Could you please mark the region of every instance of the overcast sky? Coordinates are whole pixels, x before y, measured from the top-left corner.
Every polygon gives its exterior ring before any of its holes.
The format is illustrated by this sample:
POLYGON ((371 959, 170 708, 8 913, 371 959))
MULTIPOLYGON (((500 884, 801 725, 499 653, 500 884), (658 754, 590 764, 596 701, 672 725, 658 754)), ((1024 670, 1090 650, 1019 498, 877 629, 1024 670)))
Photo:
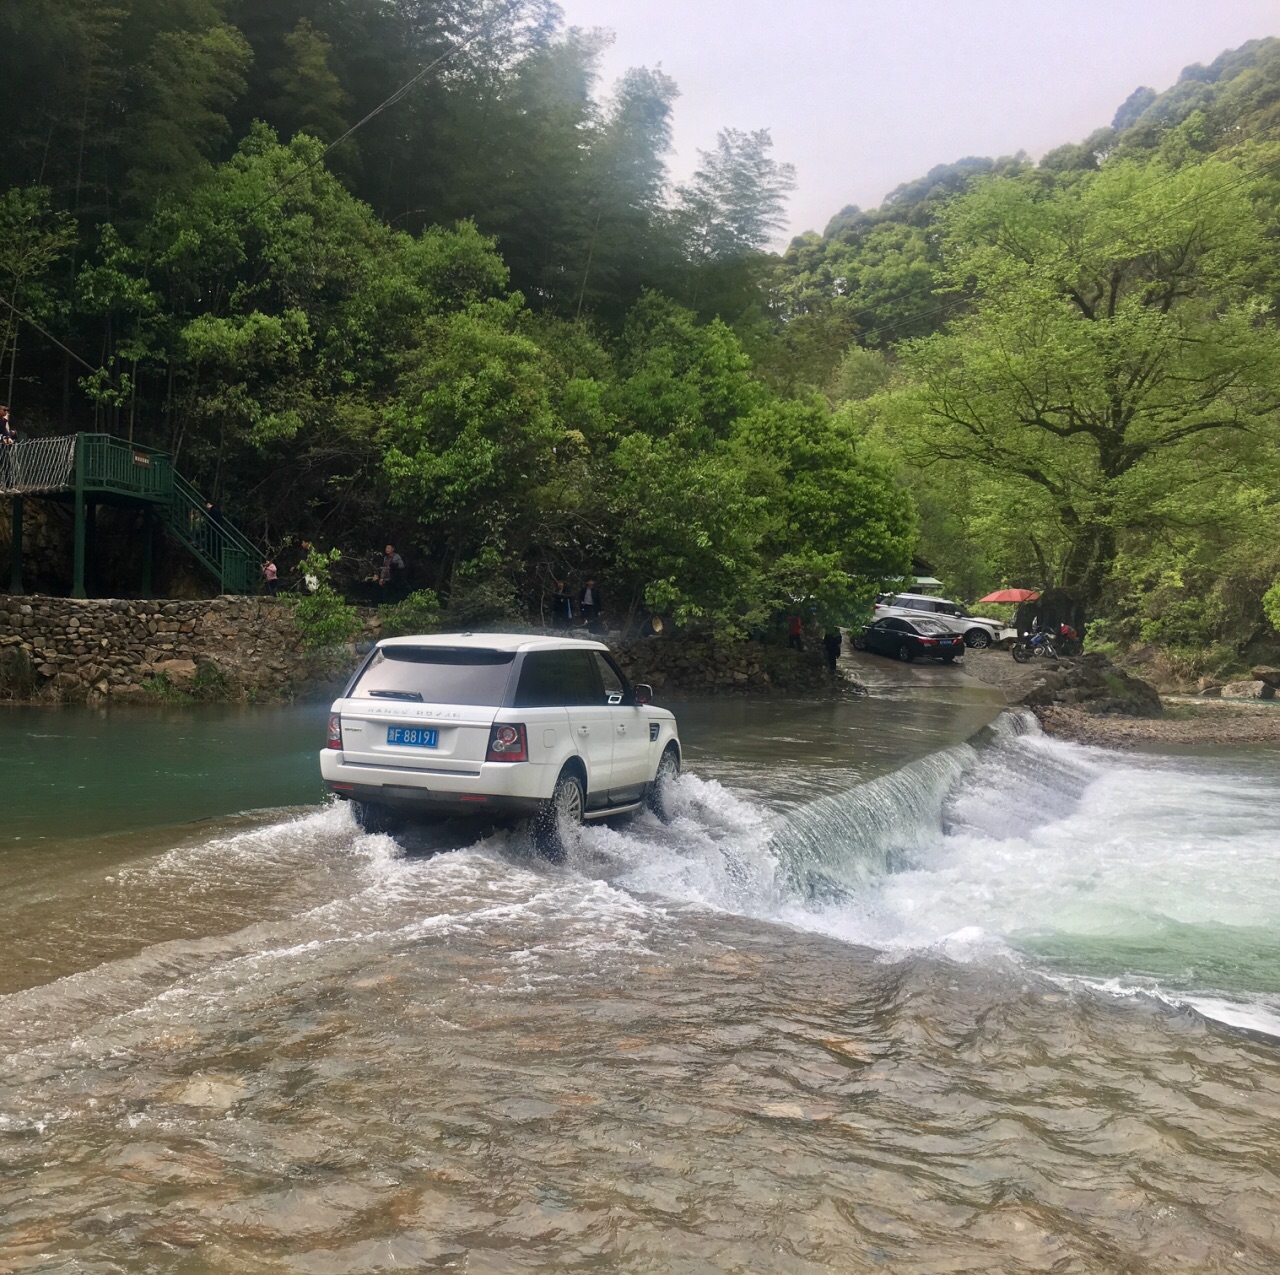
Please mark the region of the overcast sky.
POLYGON ((817 229, 847 203, 874 208, 890 190, 935 165, 970 155, 1040 154, 1109 123, 1117 107, 1139 84, 1167 89, 1187 63, 1205 62, 1251 38, 1280 34, 1280 0, 883 0, 560 0, 569 25, 610 28, 617 37, 604 63, 607 84, 629 66, 661 64, 682 89, 676 108, 674 174, 683 178, 696 164, 696 149, 710 147, 720 127, 771 128, 777 157, 796 164, 799 186, 791 205, 793 232, 817 229))

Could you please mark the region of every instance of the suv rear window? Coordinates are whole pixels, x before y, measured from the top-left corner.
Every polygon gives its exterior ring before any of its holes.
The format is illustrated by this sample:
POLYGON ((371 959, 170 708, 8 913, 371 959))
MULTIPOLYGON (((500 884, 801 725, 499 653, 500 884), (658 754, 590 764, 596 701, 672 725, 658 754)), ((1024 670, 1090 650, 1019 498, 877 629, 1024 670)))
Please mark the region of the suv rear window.
POLYGON ((504 699, 515 653, 481 649, 397 646, 379 649, 350 693, 350 698, 377 698, 419 700, 426 703, 477 706, 500 706, 504 699))
POLYGON ((589 650, 561 650, 529 653, 525 656, 515 698, 515 706, 520 708, 557 707, 606 704, 604 688, 589 650))

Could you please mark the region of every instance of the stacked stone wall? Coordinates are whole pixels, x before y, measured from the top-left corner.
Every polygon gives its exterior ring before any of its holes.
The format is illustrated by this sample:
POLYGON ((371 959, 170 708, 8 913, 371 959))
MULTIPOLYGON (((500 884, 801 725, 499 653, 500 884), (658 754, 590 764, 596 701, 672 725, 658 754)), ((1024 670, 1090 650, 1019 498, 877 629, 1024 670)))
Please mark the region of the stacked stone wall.
POLYGON ((0 597, 0 696, 68 701, 123 699, 171 689, 212 699, 279 698, 294 694, 320 672, 302 650, 291 606, 271 599, 227 597, 201 601, 141 601, 36 597, 0 597))
MULTIPOLYGON (((147 601, 0 596, 0 699, 46 702, 98 702, 145 698, 176 692, 211 701, 266 700, 327 693, 355 665, 355 649, 320 655, 305 650, 289 603, 263 598, 222 597, 200 601, 147 601)), ((822 694, 858 688, 846 678, 835 678, 825 669, 819 649, 802 652, 757 643, 652 639, 613 646, 621 665, 634 682, 648 682, 662 695, 822 694)), ((380 626, 375 612, 365 614, 367 640, 376 640, 380 626)))

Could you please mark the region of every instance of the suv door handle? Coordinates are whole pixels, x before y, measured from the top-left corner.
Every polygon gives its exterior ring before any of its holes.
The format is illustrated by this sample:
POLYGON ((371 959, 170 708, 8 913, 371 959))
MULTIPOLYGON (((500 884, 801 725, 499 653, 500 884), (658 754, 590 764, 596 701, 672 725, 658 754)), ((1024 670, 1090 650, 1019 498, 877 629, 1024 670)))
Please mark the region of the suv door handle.
POLYGON ((627 733, 627 729, 626 724, 620 723, 617 728, 618 734, 624 735, 627 733))
POLYGON ((589 735, 590 731, 590 727, 584 724, 579 726, 579 733, 583 735, 589 735))

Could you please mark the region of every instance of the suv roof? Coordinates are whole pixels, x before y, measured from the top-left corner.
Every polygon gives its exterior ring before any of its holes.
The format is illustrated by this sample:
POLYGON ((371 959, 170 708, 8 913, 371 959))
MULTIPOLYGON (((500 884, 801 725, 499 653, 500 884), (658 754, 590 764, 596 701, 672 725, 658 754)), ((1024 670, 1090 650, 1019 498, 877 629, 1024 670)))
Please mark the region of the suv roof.
POLYGON ((468 648, 486 650, 496 650, 515 653, 520 652, 571 649, 591 649, 607 651, 609 647, 595 640, 558 637, 545 637, 523 634, 479 633, 465 632, 453 634, 413 635, 384 639, 376 644, 379 648, 393 646, 468 648))

